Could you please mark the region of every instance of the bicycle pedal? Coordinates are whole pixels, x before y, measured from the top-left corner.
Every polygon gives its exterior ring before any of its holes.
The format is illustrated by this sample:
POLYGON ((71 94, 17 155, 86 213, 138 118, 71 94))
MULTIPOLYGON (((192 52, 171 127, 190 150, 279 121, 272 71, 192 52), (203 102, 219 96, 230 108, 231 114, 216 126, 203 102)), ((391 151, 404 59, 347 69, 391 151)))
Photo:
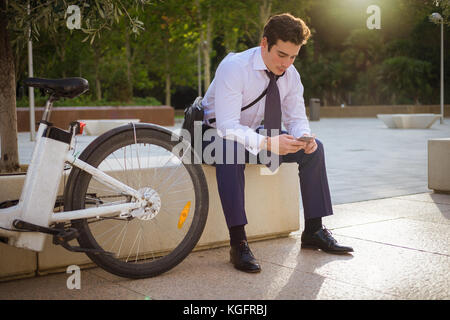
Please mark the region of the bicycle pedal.
POLYGON ((53 236, 53 243, 57 245, 59 245, 65 242, 71 241, 79 236, 79 233, 77 229, 71 228, 67 228, 69 229, 64 229, 57 234, 53 236))

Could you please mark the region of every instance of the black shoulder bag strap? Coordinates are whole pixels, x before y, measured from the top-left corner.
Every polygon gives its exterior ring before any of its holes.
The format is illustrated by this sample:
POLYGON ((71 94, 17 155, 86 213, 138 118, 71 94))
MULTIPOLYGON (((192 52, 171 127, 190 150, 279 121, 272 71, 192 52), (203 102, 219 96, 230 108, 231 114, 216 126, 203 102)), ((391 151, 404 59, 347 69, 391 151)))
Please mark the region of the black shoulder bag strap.
MULTIPOLYGON (((267 87, 261 94, 260 96, 259 96, 252 102, 246 106, 242 108, 241 107, 241 112, 251 107, 258 102, 265 96, 267 92, 267 87)), ((207 121, 211 124, 213 123, 217 120, 214 118, 212 118, 207 121)))

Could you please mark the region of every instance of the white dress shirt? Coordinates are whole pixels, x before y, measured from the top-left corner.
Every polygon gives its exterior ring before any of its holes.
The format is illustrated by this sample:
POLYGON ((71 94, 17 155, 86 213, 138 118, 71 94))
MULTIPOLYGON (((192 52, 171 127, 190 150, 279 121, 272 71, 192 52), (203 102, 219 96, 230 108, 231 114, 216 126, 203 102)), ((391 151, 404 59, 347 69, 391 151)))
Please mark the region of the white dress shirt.
MULTIPOLYGON (((256 133, 255 129, 259 126, 264 118, 265 102, 265 97, 251 107, 241 113, 241 108, 253 102, 267 87, 270 82, 265 70, 268 70, 262 58, 260 46, 238 53, 231 53, 226 56, 219 65, 216 71, 215 77, 208 89, 202 101, 205 112, 204 121, 209 125, 218 129, 219 136, 228 139, 233 139, 243 144, 248 151, 256 155, 260 151, 259 147, 264 136, 256 133), (208 120, 216 117, 216 122, 209 124, 208 120)), ((281 100, 282 122, 289 134, 297 137, 311 133, 305 109, 303 94, 304 89, 298 72, 292 64, 277 82, 281 100)))

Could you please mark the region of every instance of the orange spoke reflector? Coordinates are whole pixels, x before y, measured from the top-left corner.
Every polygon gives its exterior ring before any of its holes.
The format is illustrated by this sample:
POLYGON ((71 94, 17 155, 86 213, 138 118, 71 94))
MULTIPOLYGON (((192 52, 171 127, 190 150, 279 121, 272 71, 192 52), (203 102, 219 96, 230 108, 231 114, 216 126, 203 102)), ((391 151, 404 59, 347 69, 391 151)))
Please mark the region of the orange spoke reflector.
POLYGON ((190 209, 191 203, 189 200, 181 212, 178 223, 178 229, 181 229, 188 215, 190 209))

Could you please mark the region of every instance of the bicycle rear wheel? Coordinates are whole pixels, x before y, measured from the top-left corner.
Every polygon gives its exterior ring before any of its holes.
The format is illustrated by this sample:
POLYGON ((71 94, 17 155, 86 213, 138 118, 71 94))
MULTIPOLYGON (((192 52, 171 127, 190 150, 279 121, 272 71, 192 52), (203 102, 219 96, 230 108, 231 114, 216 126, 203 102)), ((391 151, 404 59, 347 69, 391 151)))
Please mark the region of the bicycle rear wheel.
MULTIPOLYGON (((208 189, 201 165, 184 163, 180 154, 171 152, 180 141, 171 141, 170 132, 164 132, 163 128, 150 125, 136 124, 122 127, 111 131, 93 141, 80 156, 82 160, 102 170, 131 187, 149 195, 154 203, 159 204, 154 212, 141 216, 135 217, 128 215, 127 219, 119 215, 89 219, 73 220, 72 226, 80 231, 80 235, 77 239, 81 247, 99 249, 112 253, 112 255, 87 253, 91 260, 107 271, 119 276, 131 278, 142 278, 155 276, 167 271, 179 264, 192 250, 198 242, 206 222, 208 210, 208 189)), ((65 192, 65 211, 101 206, 133 201, 130 197, 103 185, 86 172, 73 167, 65 192)))

